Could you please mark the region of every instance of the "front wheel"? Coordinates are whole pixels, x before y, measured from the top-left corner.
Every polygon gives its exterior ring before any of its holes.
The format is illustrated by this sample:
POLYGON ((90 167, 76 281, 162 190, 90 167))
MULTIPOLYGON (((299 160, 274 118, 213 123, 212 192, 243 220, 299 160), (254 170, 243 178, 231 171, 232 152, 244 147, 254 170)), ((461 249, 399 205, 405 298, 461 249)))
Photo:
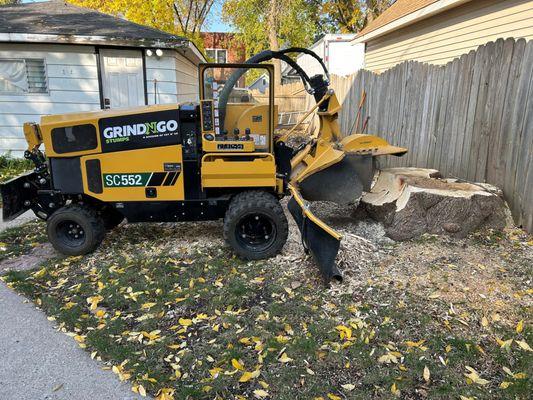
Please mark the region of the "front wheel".
POLYGON ((47 232, 49 240, 55 249, 60 253, 71 256, 75 256, 87 254, 95 250, 103 239, 105 232, 104 224, 102 220, 95 211, 88 207, 74 204, 63 207, 54 212, 47 221, 47 232))
POLYGON ((272 195, 266 192, 251 191, 238 194, 232 200, 224 218, 224 237, 226 241, 240 257, 249 260, 265 259, 276 255, 281 251, 288 237, 288 222, 279 201, 272 195))

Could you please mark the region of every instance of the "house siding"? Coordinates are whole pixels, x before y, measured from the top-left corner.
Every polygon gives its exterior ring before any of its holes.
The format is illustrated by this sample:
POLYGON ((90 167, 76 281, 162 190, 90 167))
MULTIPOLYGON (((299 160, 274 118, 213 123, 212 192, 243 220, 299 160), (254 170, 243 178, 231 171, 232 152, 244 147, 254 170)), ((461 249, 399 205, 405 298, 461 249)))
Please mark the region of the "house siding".
POLYGON ((198 101, 199 94, 198 81, 198 69, 196 65, 177 51, 164 50, 163 57, 146 57, 146 70, 147 84, 148 104, 167 104, 194 101, 198 101))
POLYGON ((380 72, 390 68, 397 64, 407 60, 413 60, 435 64, 444 64, 488 42, 501 38, 524 38, 528 40, 533 39, 533 0, 474 0, 465 4, 367 42, 365 58, 365 69, 376 72, 380 72))
MULTIPOLYGON (((10 151, 16 156, 21 156, 27 146, 23 133, 23 123, 28 122, 39 122, 42 115, 101 110, 100 93, 96 50, 94 46, 75 46, 65 45, 0 43, 0 59, 40 58, 45 60, 49 92, 45 94, 0 95, 0 154, 10 151)), ((162 57, 146 57, 146 72, 148 104, 163 104, 198 101, 198 74, 197 65, 175 50, 166 49, 162 57)))
POLYGON ((0 154, 10 150, 16 155, 20 155, 27 147, 23 134, 22 127, 24 122, 39 122, 41 115, 60 113, 100 110, 100 100, 96 58, 94 46, 36 45, 0 43, 0 58, 40 58, 45 60, 48 82, 49 94, 0 95, 0 154))

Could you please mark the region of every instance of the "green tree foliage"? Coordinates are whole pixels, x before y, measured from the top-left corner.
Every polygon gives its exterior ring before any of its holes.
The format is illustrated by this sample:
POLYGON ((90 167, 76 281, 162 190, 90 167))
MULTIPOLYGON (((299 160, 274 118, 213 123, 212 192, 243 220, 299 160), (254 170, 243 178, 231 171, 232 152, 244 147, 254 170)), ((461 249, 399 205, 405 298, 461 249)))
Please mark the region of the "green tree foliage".
POLYGON ((21 0, 0 0, 0 6, 4 5, 17 4, 21 3, 21 0))
POLYGON ((68 0, 70 3, 89 8, 113 15, 123 17, 130 21, 149 26, 174 34, 182 35, 189 38, 194 41, 197 46, 203 48, 202 42, 200 38, 200 32, 213 5, 215 0, 68 0))
MULTIPOLYGON (((231 23, 240 34, 239 38, 244 44, 248 56, 267 49, 277 50, 292 46, 301 46, 305 47, 312 43, 316 32, 316 26, 313 21, 312 9, 305 0, 225 0, 223 7, 223 17, 226 22, 231 23)), ((280 62, 274 62, 276 78, 280 80, 280 62)))
POLYGON ((395 0, 308 0, 308 6, 314 10, 313 14, 317 28, 320 33, 329 33, 333 32, 352 33, 358 32, 395 2, 395 0))

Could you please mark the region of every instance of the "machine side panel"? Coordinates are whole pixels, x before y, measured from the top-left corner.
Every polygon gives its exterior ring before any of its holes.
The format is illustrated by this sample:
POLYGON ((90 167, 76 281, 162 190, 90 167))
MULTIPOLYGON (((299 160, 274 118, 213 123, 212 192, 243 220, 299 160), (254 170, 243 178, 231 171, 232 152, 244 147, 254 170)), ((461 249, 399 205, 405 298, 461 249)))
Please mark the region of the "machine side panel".
MULTIPOLYGON (((83 192, 90 196, 105 202, 148 201, 184 200, 183 168, 182 145, 175 146, 167 146, 93 155, 81 157, 81 163, 83 182, 83 192), (102 186, 100 190, 89 182, 88 176, 95 173, 88 170, 88 166, 99 160, 102 186)), ((92 181, 96 178, 92 176, 92 181)))
POLYGON ((76 157, 72 158, 50 158, 50 166, 53 183, 53 188, 60 191, 65 194, 76 194, 83 193, 82 177, 80 161, 80 157, 76 157))

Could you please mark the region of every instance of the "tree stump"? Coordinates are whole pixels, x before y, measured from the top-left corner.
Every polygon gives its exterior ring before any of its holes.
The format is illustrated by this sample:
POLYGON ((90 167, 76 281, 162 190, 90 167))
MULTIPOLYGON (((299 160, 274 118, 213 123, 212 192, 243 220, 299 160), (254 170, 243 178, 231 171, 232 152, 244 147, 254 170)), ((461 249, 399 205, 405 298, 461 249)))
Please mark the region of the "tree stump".
POLYGON ((504 200, 502 191, 494 186, 482 183, 468 183, 453 179, 442 179, 438 170, 413 168, 393 168, 380 171, 371 192, 364 194, 360 202, 369 216, 383 223, 387 236, 396 241, 406 240, 418 237, 425 233, 444 234, 459 238, 465 237, 471 232, 484 228, 504 229, 509 220, 510 212, 504 200))

